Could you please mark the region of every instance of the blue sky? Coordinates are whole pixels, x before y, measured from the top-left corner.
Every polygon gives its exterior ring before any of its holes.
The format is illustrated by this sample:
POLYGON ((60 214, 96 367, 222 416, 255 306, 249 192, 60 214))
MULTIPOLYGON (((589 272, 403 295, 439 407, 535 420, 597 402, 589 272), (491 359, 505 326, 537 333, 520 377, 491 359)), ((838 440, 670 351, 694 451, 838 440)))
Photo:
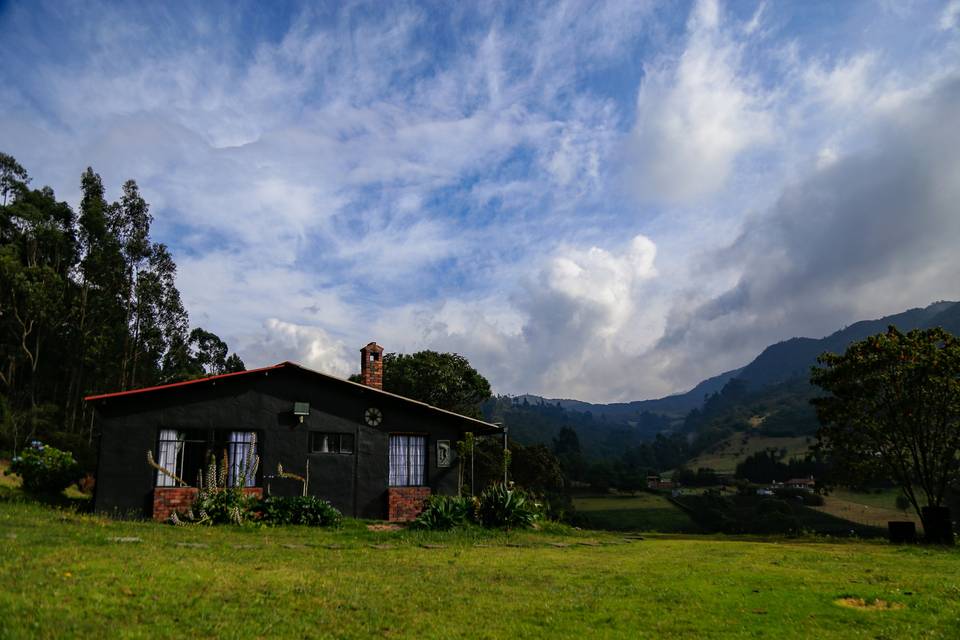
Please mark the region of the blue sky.
POLYGON ((747 363, 766 344, 797 335, 821 336, 855 320, 960 296, 956 239, 960 230, 960 1, 800 2, 700 2, 410 3, 142 3, 0 2, 0 149, 17 157, 36 179, 76 206, 80 173, 89 165, 101 174, 114 198, 126 178, 136 179, 153 208, 155 238, 170 245, 179 266, 178 282, 193 322, 223 336, 251 367, 290 359, 343 376, 355 370, 359 347, 374 338, 392 352, 428 348, 461 352, 491 379, 496 391, 607 401, 653 397, 687 389, 703 378, 747 363))

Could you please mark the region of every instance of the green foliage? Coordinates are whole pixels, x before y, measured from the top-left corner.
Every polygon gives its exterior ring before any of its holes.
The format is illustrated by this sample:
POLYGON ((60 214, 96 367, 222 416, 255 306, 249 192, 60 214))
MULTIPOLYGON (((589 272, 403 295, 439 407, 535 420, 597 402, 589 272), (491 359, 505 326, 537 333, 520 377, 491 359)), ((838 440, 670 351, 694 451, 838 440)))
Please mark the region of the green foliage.
POLYGON ((73 450, 88 473, 95 469, 90 444, 97 440, 91 406, 82 400, 85 395, 140 387, 212 373, 241 370, 244 364, 235 356, 220 358, 220 339, 204 331, 192 345, 189 340, 189 320, 176 287, 176 265, 166 246, 151 239, 152 215, 134 180, 124 182, 120 199, 109 203, 101 177, 89 167, 79 179, 82 197, 76 212, 66 202, 58 202, 51 188, 30 189, 28 173, 9 155, 0 153, 0 449, 17 450, 32 439, 86 444, 73 450))
POLYGON ((559 461, 565 477, 570 479, 579 481, 584 479, 586 467, 577 432, 569 426, 563 426, 552 442, 554 453, 559 461))
POLYGON ((773 512, 763 514, 759 514, 752 524, 752 532, 763 534, 795 535, 801 532, 801 525, 799 519, 791 513, 773 512))
POLYGON ((523 528, 532 526, 536 520, 540 517, 541 505, 535 502, 524 490, 499 483, 489 487, 480 495, 476 510, 476 520, 485 527, 514 528, 523 528))
POLYGON ((674 499, 704 530, 732 534, 796 534, 802 531, 833 535, 873 537, 883 537, 886 531, 839 518, 808 507, 799 501, 760 497, 753 493, 741 495, 684 495, 674 499))
POLYGON ((298 525, 334 527, 340 526, 343 517, 340 511, 335 508, 327 501, 314 496, 298 496, 292 497, 270 496, 264 498, 256 504, 255 509, 259 514, 259 521, 270 525, 298 525))
MULTIPOLYGON (((244 463, 231 483, 228 479, 229 459, 225 450, 219 467, 216 459, 211 456, 205 475, 201 475, 201 481, 195 501, 186 513, 174 513, 170 520, 175 524, 235 524, 240 525, 257 518, 259 513, 256 508, 259 500, 256 496, 249 495, 243 490, 247 478, 255 477, 259 462, 255 439, 250 445, 244 457, 244 463)), ((152 466, 157 466, 152 462, 148 452, 148 459, 152 466)))
POLYGON ((791 515, 792 512, 788 504, 782 500, 771 498, 766 498, 759 501, 756 508, 757 514, 762 515, 766 515, 774 513, 786 515, 791 515))
POLYGON ((806 506, 823 506, 825 502, 823 496, 804 489, 800 489, 781 487, 774 490, 774 494, 779 498, 801 503, 806 506))
POLYGON ((445 531, 464 525, 475 519, 475 499, 458 496, 433 495, 428 498, 422 512, 413 522, 411 526, 418 529, 445 531))
POLYGON ((934 506, 944 505, 950 485, 960 477, 960 340, 942 329, 914 330, 904 334, 891 325, 887 331, 851 345, 843 355, 825 354, 818 359, 821 367, 813 370, 810 380, 829 394, 813 401, 822 425, 818 434, 820 447, 835 458, 838 477, 854 484, 868 477, 887 476, 895 480, 922 518, 921 502, 934 506))
POLYGON ((895 501, 895 505, 898 510, 905 511, 909 509, 911 505, 910 500, 906 496, 901 493, 897 495, 895 501))
POLYGON ((243 524, 254 519, 258 501, 256 497, 247 495, 239 487, 229 487, 225 488, 209 488, 200 491, 189 512, 184 516, 174 514, 174 523, 192 522, 198 524, 243 524))
POLYGON ((721 484, 720 479, 715 471, 709 468, 701 467, 694 471, 684 466, 676 468, 672 476, 673 481, 685 487, 699 487, 716 486, 721 484))
POLYGON ((518 487, 495 483, 483 491, 479 497, 443 496, 438 495, 428 498, 423 511, 413 523, 413 528, 429 530, 449 530, 471 523, 475 523, 488 528, 499 528, 510 529, 531 527, 542 516, 543 508, 530 494, 518 487))
POLYGON ((640 492, 634 495, 610 494, 599 496, 584 496, 574 498, 573 503, 576 510, 571 517, 572 523, 586 529, 598 529, 618 531, 655 531, 664 533, 687 532, 699 532, 700 528, 693 522, 687 513, 674 504, 665 495, 651 492, 640 492))
POLYGON ((784 461, 785 451, 780 451, 773 449, 765 449, 750 455, 736 466, 736 476, 757 483, 765 484, 775 482, 782 482, 792 478, 812 477, 819 478, 826 473, 829 467, 824 461, 822 452, 815 452, 802 458, 793 458, 788 461, 784 461))
POLYGON ((559 404, 508 396, 496 396, 483 404, 483 414, 488 421, 496 421, 508 427, 511 438, 524 444, 544 444, 552 448, 555 441, 563 439, 562 448, 572 456, 565 464, 573 475, 582 474, 589 463, 600 459, 616 459, 623 455, 626 449, 645 446, 657 433, 671 428, 671 419, 666 416, 643 411, 632 414, 596 417, 591 412, 565 408, 559 404), (561 433, 565 428, 571 430, 577 437, 577 450, 566 447, 570 435, 561 433), (576 462, 577 454, 582 458, 582 462, 576 462))
POLYGON ((955 638, 960 609, 956 576, 960 574, 960 554, 940 549, 903 548, 853 540, 810 540, 790 545, 708 536, 648 536, 642 541, 622 545, 623 535, 545 528, 541 530, 369 531, 363 523, 348 520, 341 528, 274 527, 252 531, 234 527, 179 530, 147 522, 111 520, 47 508, 32 503, 0 501, 3 542, 0 573, 5 579, 3 636, 11 639, 109 636, 128 637, 148 635, 159 640, 184 637, 281 638, 337 637, 352 640, 386 635, 431 638, 461 634, 489 638, 628 638, 646 635, 660 639, 738 637, 842 639, 860 637, 911 638, 921 629, 931 638, 955 638), (847 594, 907 604, 899 611, 864 612, 840 609, 832 600, 847 594), (742 610, 738 628, 731 627, 731 612, 742 610), (142 539, 139 543, 112 542, 124 538, 142 539), (619 543, 596 547, 577 543, 619 543))
POLYGON ((467 416, 481 418, 480 405, 492 395, 489 382, 470 365, 467 359, 460 355, 451 353, 440 353, 428 350, 410 354, 386 353, 383 359, 383 386, 384 390, 467 416))
POLYGON ((622 545, 623 535, 557 529, 501 531, 475 528, 454 532, 370 531, 361 523, 349 520, 340 528, 272 527, 264 530, 195 528, 184 531, 147 522, 112 520, 43 507, 33 502, 0 502, 5 537, 0 572, 9 586, 3 593, 6 621, 29 620, 27 625, 6 624, 5 638, 92 637, 108 628, 112 636, 142 636, 146 627, 156 639, 192 636, 233 637, 323 637, 364 638, 381 635, 386 624, 403 636, 438 637, 447 629, 482 629, 485 638, 637 636, 637 629, 657 629, 658 638, 714 638, 729 635, 730 612, 750 603, 742 634, 778 638, 910 637, 920 627, 932 637, 953 638, 960 609, 954 576, 960 571, 960 554, 940 549, 902 548, 853 540, 810 540, 790 545, 708 536, 648 536, 642 541, 622 545), (846 593, 907 604, 903 610, 874 613, 842 610, 831 602, 846 593), (168 607, 157 603, 180 602, 187 586, 191 589, 190 606, 168 607), (269 595, 252 596, 252 586, 262 586, 269 595), (91 616, 91 597, 97 600, 97 615, 91 616), (578 543, 619 543, 596 547, 578 543), (142 539, 125 544, 114 539, 142 539))
POLYGON ((82 469, 70 453, 34 440, 20 455, 13 458, 9 469, 5 474, 15 473, 21 476, 24 490, 37 494, 57 494, 82 477, 82 469))

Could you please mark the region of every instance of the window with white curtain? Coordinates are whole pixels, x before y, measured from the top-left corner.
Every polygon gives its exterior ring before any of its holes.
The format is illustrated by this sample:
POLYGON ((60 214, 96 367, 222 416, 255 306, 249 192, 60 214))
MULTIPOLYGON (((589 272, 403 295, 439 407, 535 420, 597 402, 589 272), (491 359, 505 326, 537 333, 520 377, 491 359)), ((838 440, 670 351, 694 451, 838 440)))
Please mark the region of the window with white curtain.
POLYGON ((425 484, 426 451, 426 437, 415 435, 390 435, 389 444, 389 486, 421 486, 425 484))
MULTIPOLYGON (((184 433, 170 429, 164 429, 160 431, 157 464, 171 474, 180 476, 182 465, 182 456, 184 444, 184 433)), ((177 486, 177 482, 166 474, 157 469, 156 486, 161 487, 172 487, 177 486)))
POLYGON ((234 431, 229 434, 227 450, 228 454, 228 486, 236 486, 243 479, 243 486, 250 487, 255 486, 255 479, 253 471, 253 458, 256 454, 256 436, 255 432, 234 431))

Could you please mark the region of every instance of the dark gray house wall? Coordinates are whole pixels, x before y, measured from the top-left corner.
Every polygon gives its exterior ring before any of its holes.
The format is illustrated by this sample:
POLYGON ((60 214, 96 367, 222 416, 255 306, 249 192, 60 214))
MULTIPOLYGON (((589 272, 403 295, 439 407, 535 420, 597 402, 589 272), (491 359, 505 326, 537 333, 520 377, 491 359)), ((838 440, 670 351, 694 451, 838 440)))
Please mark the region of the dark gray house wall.
MULTIPOLYGON (((272 494, 300 493, 301 483, 272 477, 281 463, 285 471, 305 476, 309 459, 309 494, 325 498, 345 514, 364 518, 381 519, 387 516, 388 444, 391 433, 424 434, 428 449, 424 483, 433 493, 454 494, 457 489, 457 460, 445 468, 437 467, 437 440, 449 440, 453 445, 466 431, 493 433, 497 427, 367 387, 314 372, 288 362, 274 367, 149 390, 92 397, 87 400, 94 403, 101 436, 95 499, 96 511, 150 515, 157 472, 145 461, 148 449, 156 455, 161 429, 217 433, 225 438, 229 431, 256 431, 258 451, 261 459, 257 484, 272 494), (354 434, 354 453, 310 453, 310 432, 354 434), (374 428, 365 424, 364 413, 373 406, 382 412, 382 422, 374 428), (309 402, 310 412, 301 423, 293 413, 294 402, 309 402)), ((195 476, 183 479, 195 486, 195 476)))

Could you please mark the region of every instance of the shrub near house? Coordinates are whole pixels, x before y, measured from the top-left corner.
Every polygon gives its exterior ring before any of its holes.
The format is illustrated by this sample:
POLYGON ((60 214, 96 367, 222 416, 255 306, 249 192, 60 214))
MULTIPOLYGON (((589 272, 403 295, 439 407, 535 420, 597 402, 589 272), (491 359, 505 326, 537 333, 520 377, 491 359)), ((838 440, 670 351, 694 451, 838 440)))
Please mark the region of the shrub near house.
POLYGON ((24 490, 36 494, 58 494, 70 485, 78 481, 83 475, 82 470, 72 454, 34 440, 26 450, 13 458, 9 469, 5 474, 15 473, 21 476, 24 490))

